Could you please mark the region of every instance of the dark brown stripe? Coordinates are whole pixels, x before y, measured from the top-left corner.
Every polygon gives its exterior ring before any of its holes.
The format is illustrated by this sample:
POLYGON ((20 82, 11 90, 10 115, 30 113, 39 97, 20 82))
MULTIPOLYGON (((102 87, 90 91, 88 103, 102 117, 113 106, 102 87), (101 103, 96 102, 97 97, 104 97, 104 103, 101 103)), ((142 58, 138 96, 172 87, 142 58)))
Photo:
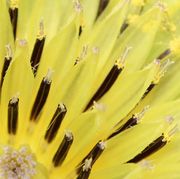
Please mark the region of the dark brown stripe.
POLYGON ((30 120, 35 121, 37 121, 39 115, 41 111, 44 106, 48 96, 50 90, 51 82, 52 81, 47 81, 46 78, 42 78, 44 79, 42 81, 39 89, 34 103, 32 109, 31 113, 30 120))
POLYGON ((152 90, 155 86, 155 84, 153 83, 151 83, 143 95, 141 99, 141 100, 145 98, 152 90))
POLYGON ((43 39, 36 39, 36 40, 33 51, 32 53, 30 62, 33 70, 34 75, 35 77, 38 69, 38 68, 40 60, 42 54, 45 41, 45 37, 41 38, 43 39))
POLYGON ((86 160, 92 158, 91 166, 92 165, 93 167, 93 165, 100 156, 104 150, 106 148, 101 146, 101 141, 97 143, 94 147, 87 155, 77 167, 77 171, 76 171, 78 175, 82 175, 83 171, 84 172, 83 168, 83 164, 84 164, 86 160))
POLYGON ((79 29, 79 34, 78 32, 79 38, 81 36, 82 32, 82 26, 80 26, 79 29))
POLYGON ((49 125, 45 135, 45 139, 48 143, 52 142, 52 141, 55 137, 58 131, 58 129, 59 129, 63 119, 67 111, 67 110, 64 104, 60 105, 59 104, 55 112, 49 125))
POLYGON ((14 38, 15 40, 16 38, 16 32, 17 26, 18 12, 18 8, 13 8, 15 9, 9 8, 9 10, 10 18, 13 30, 14 38))
POLYGON ((97 91, 91 99, 84 110, 85 111, 89 109, 93 104, 94 101, 98 101, 112 86, 118 77, 122 70, 122 68, 120 68, 116 65, 114 65, 105 79, 97 91))
POLYGON ((18 120, 18 109, 19 99, 15 100, 17 99, 13 100, 15 99, 11 99, 8 104, 8 133, 11 134, 15 135, 17 130, 18 120))
POLYGON ((61 143, 56 153, 53 158, 53 160, 52 160, 55 167, 60 166, 62 164, 66 157, 71 146, 73 142, 73 135, 70 133, 66 134, 65 135, 62 142, 61 143))
POLYGON ((4 80, 5 75, 12 60, 12 58, 11 57, 7 58, 5 56, 3 67, 1 74, 1 81, 0 86, 1 88, 4 80))
POLYGON ((109 2, 109 0, 99 0, 99 5, 97 14, 97 18, 100 16, 107 6, 109 2))
POLYGON ((165 140, 163 135, 159 137, 155 140, 147 147, 139 154, 137 155, 132 159, 126 162, 127 163, 136 163, 140 161, 154 153, 160 149, 164 146, 166 145, 167 141, 165 140))
POLYGON ((120 35, 121 34, 126 30, 129 25, 126 21, 127 20, 125 20, 121 27, 120 31, 120 35))
POLYGON ((166 50, 157 57, 157 59, 161 60, 168 56, 171 52, 171 51, 172 50, 168 49, 166 50))
POLYGON ((131 127, 135 126, 136 124, 137 126, 137 118, 133 115, 128 121, 113 133, 107 138, 110 139, 115 136, 128 129, 131 127))

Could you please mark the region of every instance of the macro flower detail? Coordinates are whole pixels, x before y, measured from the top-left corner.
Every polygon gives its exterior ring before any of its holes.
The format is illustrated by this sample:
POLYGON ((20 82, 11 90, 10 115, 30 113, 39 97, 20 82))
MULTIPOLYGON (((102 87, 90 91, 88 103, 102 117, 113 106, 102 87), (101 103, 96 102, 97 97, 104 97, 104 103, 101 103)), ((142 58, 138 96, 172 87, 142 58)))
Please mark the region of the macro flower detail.
POLYGON ((0 69, 1 73, 0 84, 0 178, 5 179, 89 179, 139 179, 143 178, 180 179, 180 135, 179 131, 180 117, 180 85, 179 81, 180 75, 180 23, 180 4, 179 0, 51 0, 0 0, 0 69))

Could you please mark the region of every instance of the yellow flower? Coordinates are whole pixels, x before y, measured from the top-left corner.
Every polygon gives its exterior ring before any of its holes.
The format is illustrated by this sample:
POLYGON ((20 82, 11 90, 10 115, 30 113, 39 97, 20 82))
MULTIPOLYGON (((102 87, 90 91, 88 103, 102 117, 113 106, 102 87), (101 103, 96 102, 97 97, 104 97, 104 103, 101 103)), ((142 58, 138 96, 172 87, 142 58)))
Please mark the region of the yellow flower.
POLYGON ((6 0, 0 0, 0 68, 1 72, 0 83, 0 179, 64 179, 88 179, 149 179, 153 178, 160 179, 180 179, 180 136, 179 132, 180 116, 180 69, 179 53, 180 25, 179 0, 125 0, 6 0))

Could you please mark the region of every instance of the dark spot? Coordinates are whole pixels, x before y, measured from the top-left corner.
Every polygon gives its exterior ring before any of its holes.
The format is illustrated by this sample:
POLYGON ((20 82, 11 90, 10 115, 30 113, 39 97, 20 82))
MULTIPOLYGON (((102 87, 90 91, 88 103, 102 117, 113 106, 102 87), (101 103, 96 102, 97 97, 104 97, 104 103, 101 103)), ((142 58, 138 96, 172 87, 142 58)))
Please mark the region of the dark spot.
MULTIPOLYGON (((90 160, 88 159, 92 159, 91 166, 92 167, 93 165, 100 156, 104 150, 105 148, 106 147, 102 147, 101 141, 97 143, 94 147, 81 162, 77 167, 76 174, 77 172, 78 176, 85 176, 89 174, 85 172, 88 172, 83 170, 83 165, 87 159, 90 160)), ((88 171, 89 173, 90 175, 90 171, 88 171)))
POLYGON ((50 90, 51 82, 52 81, 47 81, 44 77, 40 85, 40 87, 37 94, 35 101, 33 105, 31 113, 30 120, 35 121, 37 121, 38 117, 44 106, 48 96, 50 90))
POLYGON ((53 158, 53 163, 55 167, 60 166, 62 164, 66 157, 71 146, 73 142, 73 135, 71 134, 65 134, 65 135, 62 142, 61 143, 58 149, 53 158))
POLYGON ((97 18, 100 16, 107 6, 109 2, 109 0, 99 0, 99 5, 97 14, 97 18))
POLYGON ((45 139, 48 143, 52 142, 52 141, 55 137, 58 131, 58 129, 59 129, 63 119, 64 119, 65 115, 67 111, 65 106, 63 103, 62 105, 58 105, 58 106, 52 118, 47 130, 45 135, 45 139))
POLYGON ((10 64, 12 60, 11 56, 10 58, 6 58, 5 56, 3 67, 1 74, 1 82, 0 86, 1 88, 4 80, 4 78, 5 76, 10 64))
POLYGON ((93 104, 94 101, 98 101, 112 86, 115 82, 122 70, 122 68, 120 68, 116 65, 114 65, 105 79, 99 88, 93 96, 89 102, 84 110, 85 111, 89 109, 93 104))
POLYGON ((157 57, 157 59, 161 60, 168 56, 171 52, 171 51, 172 50, 168 49, 166 50, 157 57))
POLYGON ((125 163, 136 163, 144 159, 154 153, 159 150, 164 146, 165 146, 167 142, 164 138, 164 135, 162 134, 163 135, 159 137, 155 140, 148 146, 139 154, 135 156, 135 157, 125 163))
POLYGON ((107 138, 110 139, 115 136, 128 129, 136 125, 137 125, 137 118, 133 115, 129 120, 118 129, 107 138))
POLYGON ((13 8, 15 9, 9 8, 9 10, 10 18, 13 30, 14 39, 16 39, 16 33, 17 27, 18 13, 18 8, 13 8))
POLYGON ((11 134, 15 135, 17 130, 18 120, 18 109, 19 99, 15 100, 17 99, 11 99, 8 104, 8 133, 11 134))
POLYGON ((33 51, 31 57, 31 61, 30 59, 31 66, 35 77, 36 75, 40 61, 41 56, 42 54, 45 41, 45 37, 41 38, 43 39, 39 39, 37 38, 35 43, 33 51))

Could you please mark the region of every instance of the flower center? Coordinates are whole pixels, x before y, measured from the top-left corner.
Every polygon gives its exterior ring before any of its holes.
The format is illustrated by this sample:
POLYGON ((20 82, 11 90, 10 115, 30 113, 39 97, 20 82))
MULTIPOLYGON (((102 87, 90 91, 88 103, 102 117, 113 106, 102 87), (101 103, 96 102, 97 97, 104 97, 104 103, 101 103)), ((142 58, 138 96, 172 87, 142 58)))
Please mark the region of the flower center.
POLYGON ((28 147, 23 146, 16 150, 9 146, 5 146, 3 149, 3 151, 0 157, 0 178, 8 178, 15 179, 30 178, 36 174, 36 167, 37 163, 35 157, 28 148, 28 147))

